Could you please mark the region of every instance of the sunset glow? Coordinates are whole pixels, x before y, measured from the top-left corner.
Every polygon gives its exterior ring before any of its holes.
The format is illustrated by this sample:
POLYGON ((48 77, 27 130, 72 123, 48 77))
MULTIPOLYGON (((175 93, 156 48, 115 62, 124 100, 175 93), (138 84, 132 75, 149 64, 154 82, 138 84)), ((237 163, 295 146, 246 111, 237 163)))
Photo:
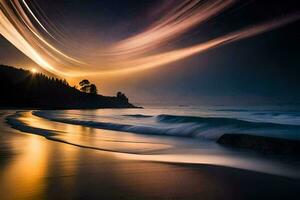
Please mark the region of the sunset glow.
POLYGON ((41 67, 55 74, 68 77, 77 76, 101 74, 112 74, 129 73, 165 65, 205 51, 215 47, 260 34, 285 25, 299 19, 300 14, 293 14, 270 21, 250 26, 201 43, 195 44, 182 48, 175 48, 163 50, 164 45, 172 45, 175 39, 179 39, 183 34, 195 26, 209 20, 220 14, 236 2, 233 0, 216 0, 203 3, 197 0, 185 0, 181 4, 169 8, 165 15, 151 24, 141 32, 112 44, 106 49, 95 48, 92 52, 99 52, 95 54, 79 52, 80 47, 73 49, 71 53, 69 48, 71 41, 66 40, 62 41, 55 31, 47 24, 56 24, 41 15, 31 7, 28 1, 24 1, 12 0, 9 4, 6 0, 1 0, 0 27, 0 33, 16 47, 41 67))
POLYGON ((37 73, 37 69, 36 68, 32 68, 31 71, 33 74, 37 73))
POLYGON ((229 0, 0 0, 0 200, 51 199, 155 199, 159 200, 174 199, 198 200, 299 199, 300 177, 300 67, 299 51, 300 41, 300 8, 297 1, 229 0))

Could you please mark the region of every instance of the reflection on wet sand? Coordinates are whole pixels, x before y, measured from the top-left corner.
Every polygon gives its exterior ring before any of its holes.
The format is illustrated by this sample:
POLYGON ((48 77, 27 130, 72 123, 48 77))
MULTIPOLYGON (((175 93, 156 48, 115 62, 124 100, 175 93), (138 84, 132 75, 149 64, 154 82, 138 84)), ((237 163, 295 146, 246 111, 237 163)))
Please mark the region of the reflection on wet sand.
MULTIPOLYGON (((33 196, 37 199, 42 199, 45 186, 44 180, 43 180, 46 175, 48 168, 48 145, 44 142, 39 139, 38 136, 31 136, 24 140, 20 140, 20 144, 14 143, 11 145, 19 145, 22 147, 22 151, 9 160, 9 164, 4 166, 2 170, 0 182, 1 187, 1 191, 5 191, 5 193, 1 193, 1 197, 5 199, 17 199, 28 198, 33 196)), ((14 150, 18 148, 13 147, 14 150)))
MULTIPOLYGON (((20 132, 8 127, 2 119, 0 123, 2 141, 6 140, 6 147, 11 153, 8 159, 0 163, 0 192, 1 200, 14 199, 98 199, 153 199, 157 198, 166 199, 215 199, 254 199, 254 194, 272 198, 279 197, 292 197, 296 195, 297 189, 300 185, 299 181, 285 178, 240 170, 218 167, 190 165, 177 165, 147 162, 120 159, 116 154, 95 150, 81 148, 61 143, 51 141, 39 136, 20 132), (256 190, 256 185, 264 186, 264 190, 256 190)), ((87 132, 81 127, 76 127, 73 131, 87 132)), ((39 124, 45 128, 47 124, 39 124)))
POLYGON ((54 122, 40 118, 35 116, 30 112, 22 112, 17 114, 18 116, 18 121, 22 122, 26 126, 36 128, 43 131, 38 131, 38 135, 39 134, 51 139, 79 146, 102 150, 117 152, 140 153, 144 153, 171 148, 173 144, 177 140, 172 140, 160 137, 156 137, 144 135, 139 135, 128 133, 122 133, 115 131, 101 130, 82 126, 63 123, 54 122))
MULTIPOLYGON (((4 137, 9 141, 9 149, 12 153, 9 159, 1 166, 0 179, 0 183, 1 187, 0 192, 1 199, 46 199, 45 193, 49 183, 46 179, 51 179, 51 176, 60 174, 64 176, 68 176, 72 177, 76 172, 76 162, 78 159, 76 158, 78 150, 67 145, 53 145, 39 136, 33 135, 25 135, 17 133, 7 134, 4 133, 4 137), (58 166, 53 161, 64 161, 58 166)), ((63 180, 62 184, 68 188, 72 188, 72 184, 74 184, 74 180, 68 179, 61 179, 63 180)), ((12 132, 12 130, 7 130, 1 129, 8 132, 12 132)), ((1 121, 1 128, 3 125, 1 121)))

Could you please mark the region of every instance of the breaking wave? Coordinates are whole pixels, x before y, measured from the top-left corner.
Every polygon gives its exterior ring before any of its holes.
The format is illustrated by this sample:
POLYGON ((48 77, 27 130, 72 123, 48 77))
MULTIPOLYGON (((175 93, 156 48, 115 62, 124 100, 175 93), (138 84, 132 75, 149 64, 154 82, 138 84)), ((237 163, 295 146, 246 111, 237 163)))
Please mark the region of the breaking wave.
POLYGON ((142 124, 138 125, 132 124, 112 122, 105 122, 90 120, 83 120, 79 118, 74 118, 59 116, 52 112, 38 111, 33 111, 33 114, 39 117, 58 122, 101 129, 111 130, 141 134, 161 135, 185 137, 190 137, 210 139, 215 140, 225 133, 242 133, 264 135, 274 137, 279 137, 296 139, 300 139, 300 125, 281 124, 265 122, 255 122, 232 118, 212 117, 181 116, 173 115, 165 115, 163 114, 154 116, 138 114, 132 115, 122 115, 126 117, 143 118, 147 119, 149 118, 153 119, 157 123, 142 124))

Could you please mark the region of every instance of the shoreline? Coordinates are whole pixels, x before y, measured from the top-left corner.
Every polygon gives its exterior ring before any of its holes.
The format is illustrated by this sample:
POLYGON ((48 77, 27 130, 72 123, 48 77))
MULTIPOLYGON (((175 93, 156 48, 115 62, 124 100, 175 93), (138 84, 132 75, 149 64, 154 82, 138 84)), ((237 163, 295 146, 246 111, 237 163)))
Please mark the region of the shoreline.
POLYGON ((46 139, 71 145, 83 148, 109 152, 119 154, 131 159, 146 161, 173 163, 202 164, 210 164, 248 170, 277 175, 300 178, 299 163, 295 163, 300 159, 289 157, 280 157, 273 155, 258 154, 257 152, 249 150, 242 150, 238 148, 225 147, 212 140, 199 141, 192 138, 153 134, 137 133, 126 130, 123 131, 119 129, 114 130, 103 127, 86 126, 86 124, 69 123, 65 121, 56 121, 46 117, 35 115, 33 111, 18 111, 4 118, 9 126, 17 130, 31 134, 42 136, 46 139))
POLYGON ((0 107, 0 111, 13 110, 28 110, 26 111, 33 110, 87 110, 104 109, 143 109, 145 108, 141 106, 137 106, 133 105, 132 107, 95 107, 97 108, 89 107, 82 107, 84 108, 77 107, 63 108, 59 107, 55 108, 55 107, 44 108, 34 107, 0 107))
POLYGON ((6 147, 6 152, 0 151, 0 158, 7 156, 0 164, 0 195, 2 200, 11 199, 96 199, 102 198, 109 199, 223 199, 281 199, 296 198, 299 194, 300 180, 234 168, 201 164, 179 164, 132 160, 122 158, 112 153, 96 150, 82 148, 48 140, 40 136, 21 132, 11 128, 7 125, 4 119, 7 114, 0 115, 1 138, 0 147, 6 147))

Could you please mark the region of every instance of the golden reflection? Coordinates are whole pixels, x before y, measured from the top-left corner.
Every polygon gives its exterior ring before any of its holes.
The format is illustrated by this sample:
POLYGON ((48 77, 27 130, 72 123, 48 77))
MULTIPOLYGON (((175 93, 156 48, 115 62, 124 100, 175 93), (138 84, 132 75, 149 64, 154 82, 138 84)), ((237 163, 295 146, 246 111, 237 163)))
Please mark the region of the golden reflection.
POLYGON ((39 136, 35 136, 31 135, 31 136, 26 137, 26 140, 22 140, 21 143, 15 143, 15 148, 20 150, 19 154, 15 157, 13 161, 6 166, 3 171, 6 172, 1 175, 0 184, 2 189, 6 193, 1 194, 1 198, 6 199, 43 199, 44 195, 45 183, 45 177, 47 176, 48 164, 48 156, 49 150, 48 143, 42 140, 39 136))
POLYGON ((164 139, 160 138, 156 138, 152 139, 146 136, 134 134, 123 132, 122 133, 115 131, 105 130, 90 128, 78 125, 75 125, 50 121, 39 117, 34 116, 31 112, 23 112, 19 119, 28 126, 52 131, 54 135, 45 135, 46 137, 64 142, 85 147, 103 150, 119 152, 136 153, 145 153, 160 150, 167 149, 172 147, 172 143, 167 142, 163 143, 164 139))
MULTIPOLYGON (((49 141, 40 136, 29 134, 20 134, 20 132, 16 132, 17 134, 11 141, 11 145, 15 152, 7 162, 2 167, 0 171, 0 199, 34 199, 39 200, 44 199, 47 197, 49 190, 49 184, 51 184, 51 178, 67 177, 69 178, 63 178, 58 182, 61 186, 72 190, 77 181, 73 179, 77 173, 79 148, 75 148, 69 145, 61 144, 49 141)), ((35 118, 31 117, 30 112, 23 112, 21 118, 26 123, 32 125, 40 125, 45 128, 50 125, 45 121, 45 123, 41 123, 35 118)))

